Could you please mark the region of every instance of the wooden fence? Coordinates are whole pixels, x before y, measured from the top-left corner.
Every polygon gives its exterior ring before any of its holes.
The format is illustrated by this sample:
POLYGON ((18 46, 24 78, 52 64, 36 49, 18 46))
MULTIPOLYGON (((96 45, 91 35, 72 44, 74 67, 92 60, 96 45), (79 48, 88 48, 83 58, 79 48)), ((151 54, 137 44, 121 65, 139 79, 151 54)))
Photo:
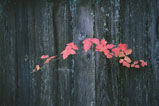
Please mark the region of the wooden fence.
POLYGON ((0 106, 159 106, 159 27, 159 0, 0 0, 0 106), (148 67, 137 69, 130 69, 121 66, 116 59, 106 59, 104 55, 91 50, 86 54, 82 48, 82 41, 88 37, 105 38, 108 42, 116 45, 120 43, 127 43, 129 48, 134 49, 131 57, 133 60, 138 59, 145 59, 148 63, 148 67), (59 59, 58 61, 47 64, 38 72, 32 73, 32 71, 36 64, 43 64, 40 56, 44 54, 55 55, 59 54, 65 48, 65 44, 73 41, 80 49, 75 56, 71 56, 66 60, 59 59))

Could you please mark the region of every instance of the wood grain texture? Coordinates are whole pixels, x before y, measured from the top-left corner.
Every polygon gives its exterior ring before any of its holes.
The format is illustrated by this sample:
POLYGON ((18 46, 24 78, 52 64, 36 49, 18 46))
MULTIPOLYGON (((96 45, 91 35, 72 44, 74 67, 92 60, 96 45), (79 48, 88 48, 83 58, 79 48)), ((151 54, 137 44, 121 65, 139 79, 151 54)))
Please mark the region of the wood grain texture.
POLYGON ((159 0, 0 0, 0 106, 158 106, 159 104, 159 53, 159 0), (131 58, 135 60, 143 59, 148 61, 148 67, 137 69, 128 69, 121 66, 116 58, 110 59, 106 59, 102 53, 95 52, 92 47, 86 54, 83 49, 82 41, 89 37, 96 37, 100 39, 104 38, 110 43, 112 43, 116 45, 120 43, 127 43, 129 48, 134 49, 131 58), (75 56, 69 56, 67 60, 63 60, 61 56, 60 56, 58 61, 49 63, 42 67, 39 72, 31 73, 36 64, 42 65, 43 61, 39 58, 42 54, 48 54, 51 56, 60 54, 65 47, 65 44, 73 41, 79 48, 75 56))
POLYGON ((72 9, 71 7, 72 12, 72 16, 73 34, 73 39, 75 43, 79 48, 80 49, 77 53, 74 60, 74 100, 73 106, 95 106, 95 63, 94 58, 95 60, 94 53, 91 49, 88 53, 84 53, 82 41, 86 38, 89 37, 91 37, 92 38, 94 33, 93 28, 94 22, 92 6, 92 2, 90 1, 74 1, 76 2, 72 3, 72 9))

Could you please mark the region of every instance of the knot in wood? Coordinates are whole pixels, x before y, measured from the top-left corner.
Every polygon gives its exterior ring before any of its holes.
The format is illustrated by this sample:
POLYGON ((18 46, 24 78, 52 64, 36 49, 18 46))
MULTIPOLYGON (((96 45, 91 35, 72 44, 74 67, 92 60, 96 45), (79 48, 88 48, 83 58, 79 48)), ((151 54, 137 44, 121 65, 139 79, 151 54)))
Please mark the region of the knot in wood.
POLYGON ((88 36, 86 33, 82 32, 80 34, 79 32, 78 39, 78 40, 82 41, 83 40, 88 36))

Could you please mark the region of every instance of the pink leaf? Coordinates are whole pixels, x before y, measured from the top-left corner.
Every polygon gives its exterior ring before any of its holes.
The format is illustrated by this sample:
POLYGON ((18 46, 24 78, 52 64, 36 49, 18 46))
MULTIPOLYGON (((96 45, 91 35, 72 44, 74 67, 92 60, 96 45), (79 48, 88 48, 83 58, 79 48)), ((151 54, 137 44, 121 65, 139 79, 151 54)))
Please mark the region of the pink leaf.
POLYGON ((103 52, 104 51, 104 47, 101 45, 97 45, 96 47, 96 51, 103 52))
POLYGON ((51 59, 52 58, 48 58, 44 63, 44 64, 48 63, 51 59))
POLYGON ((124 51, 126 55, 130 55, 132 53, 132 49, 128 49, 124 51))
POLYGON ((33 72, 37 71, 35 70, 37 69, 33 69, 33 72))
POLYGON ((52 56, 48 58, 44 63, 45 65, 47 63, 52 59, 58 56, 52 56))
POLYGON ((114 52, 115 56, 117 57, 120 50, 120 48, 114 48, 113 47, 112 52, 114 52))
POLYGON ((108 55, 110 54, 106 55, 108 59, 109 58, 112 58, 112 55, 108 55))
POLYGON ((115 46, 112 44, 108 44, 107 43, 106 48, 111 49, 115 46))
POLYGON ((127 44, 118 44, 118 47, 123 51, 125 51, 127 48, 127 44))
POLYGON ((147 62, 144 62, 144 60, 140 60, 141 64, 142 68, 143 67, 147 66, 147 62))
POLYGON ((63 59, 66 59, 69 55, 69 53, 64 53, 63 55, 63 59))
POLYGON ((130 68, 130 64, 127 64, 126 67, 129 68, 130 68))
POLYGON ((75 50, 78 50, 78 48, 73 42, 71 43, 65 44, 68 46, 69 46, 75 50))
POLYGON ((68 45, 64 48, 66 49, 62 51, 61 54, 63 55, 63 59, 66 59, 70 54, 74 55, 72 54, 76 54, 76 53, 72 47, 73 46, 69 46, 74 44, 70 43, 70 44, 66 44, 68 45))
POLYGON ((140 66, 139 65, 135 65, 135 68, 140 68, 140 66))
POLYGON ((41 59, 45 59, 49 57, 48 55, 43 55, 42 54, 41 59))
POLYGON ((124 60, 129 63, 131 63, 131 59, 129 57, 125 56, 124 60))
POLYGON ((131 67, 135 67, 135 65, 133 64, 131 64, 131 67))
POLYGON ((119 52, 118 55, 118 57, 124 57, 125 56, 123 52, 119 52))
POLYGON ((138 64, 138 61, 134 61, 134 65, 138 64))
POLYGON ((124 65, 122 66, 127 66, 128 63, 125 61, 124 60, 122 64, 124 65))
POLYGON ((91 42, 91 38, 89 38, 85 39, 82 43, 84 44, 90 42, 91 42))
POLYGON ((72 49, 71 51, 70 49, 70 54, 74 55, 75 54, 77 53, 72 49))
POLYGON ((123 63, 124 61, 124 59, 120 59, 119 62, 119 63, 123 63))
POLYGON ((93 41, 91 42, 95 44, 98 45, 100 44, 99 39, 95 38, 94 37, 91 41, 93 41))
POLYGON ((54 58, 58 56, 52 56, 49 58, 53 59, 54 58))
POLYGON ((91 48, 91 44, 92 45, 90 41, 86 41, 88 42, 85 42, 83 47, 85 52, 89 52, 87 51, 91 48))
POLYGON ((38 65, 36 65, 36 69, 37 71, 40 70, 40 66, 38 65))
POLYGON ((102 39, 101 42, 102 45, 106 45, 107 43, 108 42, 104 40, 106 39, 102 39))
POLYGON ((107 55, 111 52, 107 49, 105 51, 104 49, 104 54, 107 55))

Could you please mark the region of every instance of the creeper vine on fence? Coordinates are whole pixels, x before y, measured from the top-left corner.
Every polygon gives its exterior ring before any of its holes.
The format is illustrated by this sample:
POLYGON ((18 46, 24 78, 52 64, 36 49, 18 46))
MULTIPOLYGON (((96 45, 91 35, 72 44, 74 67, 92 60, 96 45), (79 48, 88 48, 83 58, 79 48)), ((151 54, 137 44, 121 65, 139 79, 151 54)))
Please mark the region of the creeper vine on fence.
MULTIPOLYGON (((147 62, 146 62, 143 60, 138 60, 132 61, 130 57, 128 56, 132 53, 132 49, 128 49, 127 46, 127 44, 121 44, 121 43, 117 45, 117 47, 114 46, 116 45, 110 44, 109 45, 105 39, 98 40, 100 39, 97 38, 87 38, 82 42, 83 44, 83 48, 85 52, 89 52, 88 51, 92 46, 92 45, 96 45, 94 46, 96 51, 99 52, 103 52, 106 57, 107 58, 109 59, 114 57, 119 58, 119 63, 123 65, 122 66, 129 68, 139 68, 147 66, 147 62)), ((78 50, 77 44, 76 46, 72 41, 71 43, 67 43, 65 48, 66 49, 61 52, 62 57, 64 60, 68 58, 69 55, 75 55, 77 50, 78 50)), ((54 59, 58 57, 57 55, 55 56, 50 56, 49 58, 49 55, 43 55, 42 54, 41 59, 45 60, 43 64, 46 64, 50 62, 50 60, 54 59)), ((40 66, 38 65, 37 64, 34 70, 33 68, 33 72, 40 70, 40 66)))

